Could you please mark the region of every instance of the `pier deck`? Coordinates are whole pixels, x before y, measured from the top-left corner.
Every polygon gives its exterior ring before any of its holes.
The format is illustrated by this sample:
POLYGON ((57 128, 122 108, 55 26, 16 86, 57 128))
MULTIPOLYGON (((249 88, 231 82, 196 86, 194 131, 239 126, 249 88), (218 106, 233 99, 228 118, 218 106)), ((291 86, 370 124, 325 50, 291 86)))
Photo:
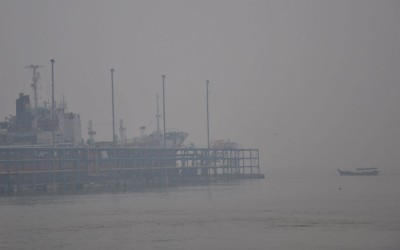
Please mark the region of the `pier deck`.
POLYGON ((133 185, 148 185, 154 183, 185 182, 206 181, 210 180, 244 178, 265 178, 260 172, 258 149, 218 148, 143 148, 121 147, 0 147, 0 193, 17 193, 27 191, 66 188, 82 188, 86 186, 133 185))

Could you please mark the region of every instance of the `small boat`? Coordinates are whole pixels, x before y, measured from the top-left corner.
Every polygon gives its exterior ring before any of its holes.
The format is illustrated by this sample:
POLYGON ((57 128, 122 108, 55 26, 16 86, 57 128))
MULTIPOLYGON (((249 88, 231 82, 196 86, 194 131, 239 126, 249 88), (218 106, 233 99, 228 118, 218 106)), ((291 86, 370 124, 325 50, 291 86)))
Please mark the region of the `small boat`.
POLYGON ((380 171, 376 168, 358 168, 353 171, 345 171, 338 169, 337 169, 340 175, 343 176, 369 176, 378 175, 380 171))

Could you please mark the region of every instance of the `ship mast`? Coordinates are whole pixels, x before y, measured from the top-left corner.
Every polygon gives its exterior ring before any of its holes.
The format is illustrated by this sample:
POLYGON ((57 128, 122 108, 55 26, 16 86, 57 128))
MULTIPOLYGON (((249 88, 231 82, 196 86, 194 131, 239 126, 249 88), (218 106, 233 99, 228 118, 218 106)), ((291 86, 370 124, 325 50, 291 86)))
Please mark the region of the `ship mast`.
POLYGON ((93 125, 91 120, 89 120, 88 123, 88 128, 87 126, 89 138, 89 144, 93 144, 95 143, 95 139, 96 131, 93 130, 93 125))
POLYGON ((119 127, 120 137, 121 143, 122 145, 126 144, 126 132, 127 128, 125 126, 124 128, 123 119, 120 119, 120 129, 119 127))
POLYGON ((156 97, 157 111, 156 115, 157 121, 157 130, 158 134, 160 132, 159 123, 160 114, 159 113, 159 104, 158 99, 159 101, 159 96, 157 93, 156 97))
POLYGON ((40 74, 37 71, 38 67, 39 68, 44 66, 38 65, 34 65, 32 64, 26 67, 32 69, 33 77, 32 76, 32 81, 33 83, 31 85, 32 88, 34 93, 34 108, 36 109, 38 106, 38 99, 37 86, 37 82, 40 78, 40 74))

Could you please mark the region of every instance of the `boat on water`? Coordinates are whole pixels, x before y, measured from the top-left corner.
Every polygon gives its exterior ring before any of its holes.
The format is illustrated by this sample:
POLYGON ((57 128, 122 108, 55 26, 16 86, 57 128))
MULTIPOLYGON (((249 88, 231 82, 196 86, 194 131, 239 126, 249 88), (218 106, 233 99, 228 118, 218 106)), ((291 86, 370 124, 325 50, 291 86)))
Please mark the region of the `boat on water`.
POLYGON ((371 176, 378 175, 380 171, 376 168, 357 168, 353 171, 348 171, 337 169, 340 175, 343 176, 371 176))

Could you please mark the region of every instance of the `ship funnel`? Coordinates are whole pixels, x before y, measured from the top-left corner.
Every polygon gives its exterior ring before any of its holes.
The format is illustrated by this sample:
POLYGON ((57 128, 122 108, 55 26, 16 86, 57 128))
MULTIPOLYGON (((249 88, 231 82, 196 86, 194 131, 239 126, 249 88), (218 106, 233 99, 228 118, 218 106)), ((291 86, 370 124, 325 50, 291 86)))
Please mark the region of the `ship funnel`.
POLYGON ((140 127, 141 137, 145 137, 146 135, 146 130, 145 132, 146 128, 145 126, 142 126, 140 127))

